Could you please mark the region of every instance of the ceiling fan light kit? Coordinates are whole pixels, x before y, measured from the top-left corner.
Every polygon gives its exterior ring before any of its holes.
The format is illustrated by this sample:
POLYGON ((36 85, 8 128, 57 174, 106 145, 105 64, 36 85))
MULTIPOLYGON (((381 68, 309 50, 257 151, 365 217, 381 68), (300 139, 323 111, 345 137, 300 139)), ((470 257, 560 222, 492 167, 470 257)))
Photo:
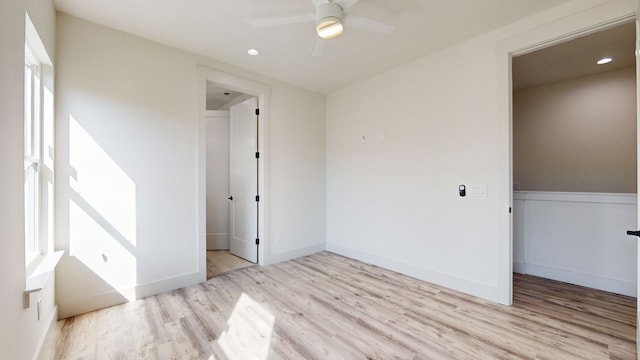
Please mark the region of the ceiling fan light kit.
POLYGON ((315 8, 314 13, 293 14, 293 15, 250 20, 249 24, 254 27, 267 27, 301 23, 315 21, 316 36, 311 55, 315 57, 323 54, 324 48, 327 40, 340 36, 344 31, 344 27, 352 28, 387 35, 394 31, 394 26, 372 19, 354 14, 349 13, 349 9, 360 1, 358 0, 311 0, 315 8))
POLYGON ((315 12, 316 24, 316 31, 319 37, 326 39, 330 39, 338 36, 342 34, 344 30, 342 22, 343 16, 343 9, 338 4, 332 3, 325 3, 317 7, 315 12))
POLYGON ((342 34, 344 29, 342 24, 339 19, 332 18, 332 19, 327 18, 323 20, 320 24, 317 25, 316 30, 318 36, 324 39, 330 39, 338 36, 342 34))

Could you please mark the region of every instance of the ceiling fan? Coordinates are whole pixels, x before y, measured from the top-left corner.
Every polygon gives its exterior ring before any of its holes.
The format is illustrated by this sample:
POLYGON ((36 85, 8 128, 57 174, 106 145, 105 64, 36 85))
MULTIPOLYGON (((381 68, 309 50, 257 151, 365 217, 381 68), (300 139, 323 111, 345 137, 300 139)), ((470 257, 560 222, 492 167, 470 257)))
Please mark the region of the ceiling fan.
POLYGON ((323 52, 327 40, 341 35, 346 27, 359 29, 384 34, 389 34, 393 32, 395 28, 391 25, 368 18, 345 12, 360 0, 311 0, 314 5, 315 9, 313 14, 302 14, 280 17, 275 17, 249 20, 249 24, 254 27, 263 27, 278 26, 297 23, 310 22, 315 21, 317 37, 312 51, 312 56, 321 56, 323 52))

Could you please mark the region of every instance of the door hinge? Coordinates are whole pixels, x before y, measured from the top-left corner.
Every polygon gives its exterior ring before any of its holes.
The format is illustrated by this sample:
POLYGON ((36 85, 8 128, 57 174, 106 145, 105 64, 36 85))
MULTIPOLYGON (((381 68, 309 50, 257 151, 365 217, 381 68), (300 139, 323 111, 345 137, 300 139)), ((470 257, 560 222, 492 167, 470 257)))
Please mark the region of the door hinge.
POLYGON ((513 208, 509 207, 509 213, 512 213, 512 209, 513 208))
POLYGON ((255 154, 256 159, 259 159, 260 158, 260 154, 261 153, 257 152, 255 154))
POLYGON ((258 195, 256 195, 255 200, 257 202, 261 201, 260 200, 260 196, 258 195))
POLYGON ((255 111, 255 115, 258 116, 260 115, 260 109, 256 108, 255 111))
POLYGON ((258 237, 255 241, 255 244, 258 245, 259 245, 260 241, 258 237))

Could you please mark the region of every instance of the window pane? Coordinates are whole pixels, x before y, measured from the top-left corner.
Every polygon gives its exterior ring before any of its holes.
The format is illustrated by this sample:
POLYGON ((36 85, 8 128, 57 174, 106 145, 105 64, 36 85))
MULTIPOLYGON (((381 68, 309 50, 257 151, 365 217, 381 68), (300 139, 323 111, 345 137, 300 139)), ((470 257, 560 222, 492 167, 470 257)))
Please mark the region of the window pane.
POLYGON ((32 72, 30 64, 25 61, 25 73, 24 96, 24 120, 25 133, 24 152, 26 156, 32 156, 33 113, 32 111, 33 107, 32 72))
POLYGON ((27 262, 34 258, 38 254, 37 237, 37 223, 38 219, 37 215, 38 183, 38 172, 36 169, 37 165, 33 163, 25 161, 25 242, 26 258, 27 262))
POLYGON ((24 101, 24 128, 25 180, 24 186, 25 216, 25 259, 27 264, 36 257, 40 253, 39 238, 39 218, 40 210, 39 189, 40 183, 39 165, 40 146, 39 121, 40 104, 39 106, 41 87, 39 76, 39 62, 33 55, 27 46, 25 46, 24 101))

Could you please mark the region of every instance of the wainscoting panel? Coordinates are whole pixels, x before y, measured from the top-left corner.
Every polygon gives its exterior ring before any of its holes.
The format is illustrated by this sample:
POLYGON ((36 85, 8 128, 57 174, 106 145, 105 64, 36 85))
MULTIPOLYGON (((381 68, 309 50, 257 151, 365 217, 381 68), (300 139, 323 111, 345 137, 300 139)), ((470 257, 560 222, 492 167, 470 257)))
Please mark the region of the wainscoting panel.
POLYGON ((637 238, 626 235, 626 230, 637 229, 637 210, 635 194, 566 193, 556 192, 514 192, 513 236, 514 264, 514 272, 534 275, 589 287, 635 297, 637 290, 637 238))

